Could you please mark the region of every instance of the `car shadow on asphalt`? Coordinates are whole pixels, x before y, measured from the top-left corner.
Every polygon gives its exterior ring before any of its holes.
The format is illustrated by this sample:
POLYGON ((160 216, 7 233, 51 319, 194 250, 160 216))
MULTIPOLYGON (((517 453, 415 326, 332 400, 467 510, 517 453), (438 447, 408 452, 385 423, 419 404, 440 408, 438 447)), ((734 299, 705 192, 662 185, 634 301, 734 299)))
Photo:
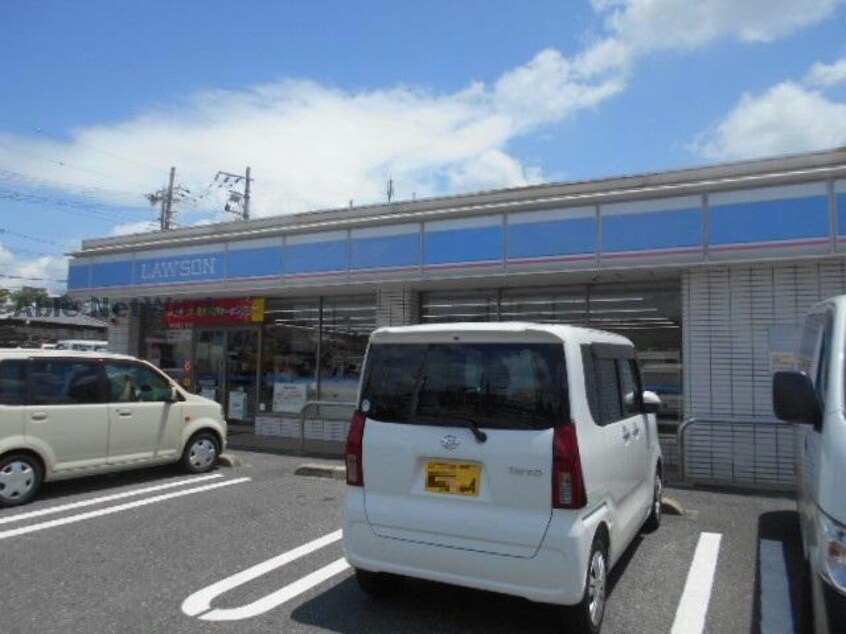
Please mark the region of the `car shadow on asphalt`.
MULTIPOLYGON (((535 603, 518 597, 415 579, 406 579, 404 592, 389 600, 375 600, 364 594, 353 576, 297 607, 290 617, 301 624, 343 633, 414 632, 445 632, 524 633, 561 631, 565 618, 555 606, 535 603)), ((608 597, 612 594, 615 586, 634 556, 644 537, 638 535, 617 563, 608 578, 608 597)))
POLYGON ((811 622, 810 593, 807 568, 802 549, 798 514, 794 511, 774 511, 761 514, 758 521, 758 538, 757 543, 755 587, 751 634, 768 634, 772 632, 796 633, 811 632, 811 622))
MULTIPOLYGON (((189 478, 190 474, 177 465, 169 464, 159 466, 139 468, 107 474, 87 476, 71 479, 44 483, 40 492, 34 502, 51 500, 58 501, 63 498, 90 493, 102 493, 107 495, 122 487, 134 485, 142 485, 152 483, 165 484, 170 480, 175 480, 181 478, 189 478)), ((218 467, 212 474, 221 469, 218 467)))
POLYGON ((609 599, 613 594, 617 584, 630 564, 644 538, 644 533, 638 533, 616 563, 615 564, 608 576, 607 589, 606 588, 607 596, 609 599))
POLYGON ((407 580, 404 592, 391 599, 376 600, 365 595, 352 575, 342 582, 297 607, 292 613, 291 618, 301 624, 341 633, 450 632, 512 633, 517 632, 549 632, 555 630, 556 612, 551 607, 534 603, 517 597, 420 580, 407 580))

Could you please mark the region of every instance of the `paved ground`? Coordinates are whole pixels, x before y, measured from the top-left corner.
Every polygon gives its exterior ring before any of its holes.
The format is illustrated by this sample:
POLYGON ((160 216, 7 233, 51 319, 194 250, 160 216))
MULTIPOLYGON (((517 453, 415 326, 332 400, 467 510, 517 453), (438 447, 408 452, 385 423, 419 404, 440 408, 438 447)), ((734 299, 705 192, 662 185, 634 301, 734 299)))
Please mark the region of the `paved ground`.
MULTIPOLYGON (((388 604, 373 602, 360 592, 349 570, 340 571, 342 551, 336 532, 340 527, 345 484, 335 480, 294 476, 295 467, 310 460, 295 457, 240 452, 242 467, 220 469, 205 479, 185 476, 172 469, 157 469, 48 485, 39 501, 20 509, 0 511, 0 632, 314 632, 544 632, 556 629, 555 612, 518 599, 422 582, 410 583, 404 596, 388 604), (197 596, 198 591, 283 554, 326 535, 329 543, 262 574, 257 570, 242 584, 230 583, 197 596), (246 609, 259 615, 232 621, 208 621, 201 618, 237 617, 246 609), (292 598, 299 586, 309 586, 316 573, 328 578, 292 598), (191 596, 195 609, 182 605, 191 596)), ((669 632, 673 624, 702 533, 720 534, 714 581, 704 629, 708 632, 804 631, 801 567, 796 556, 796 521, 791 499, 675 489, 668 492, 689 511, 684 517, 666 516, 659 532, 639 538, 614 573, 604 632, 669 632)))

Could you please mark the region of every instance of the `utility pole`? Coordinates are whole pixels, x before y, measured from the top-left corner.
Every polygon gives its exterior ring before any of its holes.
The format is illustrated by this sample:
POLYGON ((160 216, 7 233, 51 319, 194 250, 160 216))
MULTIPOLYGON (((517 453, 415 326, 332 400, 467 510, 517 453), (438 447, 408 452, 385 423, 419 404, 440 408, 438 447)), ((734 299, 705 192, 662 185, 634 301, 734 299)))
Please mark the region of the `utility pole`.
POLYGON ((159 220, 161 231, 176 229, 176 224, 174 220, 176 213, 175 205, 183 199, 186 195, 190 194, 190 190, 179 185, 175 185, 175 167, 171 167, 168 186, 145 196, 152 206, 159 205, 160 209, 159 220))
POLYGON ((249 220, 250 194, 251 175, 251 170, 250 166, 246 166, 245 185, 244 203, 243 218, 245 220, 249 220))
POLYGON ((250 208, 251 169, 248 165, 244 176, 223 171, 218 171, 213 180, 219 188, 228 188, 228 196, 224 208, 225 211, 239 216, 243 220, 249 220, 250 208), (230 186, 238 185, 244 181, 244 189, 243 193, 238 189, 230 188, 230 186))
POLYGON ((175 167, 171 167, 168 187, 165 202, 165 207, 161 223, 162 230, 169 230, 173 228, 173 192, 175 176, 175 167))

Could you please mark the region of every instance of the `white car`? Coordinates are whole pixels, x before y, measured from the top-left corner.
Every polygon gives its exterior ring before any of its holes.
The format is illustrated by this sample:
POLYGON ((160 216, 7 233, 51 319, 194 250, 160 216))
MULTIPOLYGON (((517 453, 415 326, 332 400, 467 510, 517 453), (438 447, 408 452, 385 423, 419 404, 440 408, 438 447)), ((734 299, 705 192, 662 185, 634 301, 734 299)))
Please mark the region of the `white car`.
POLYGON ((798 483, 797 497, 803 550, 810 568, 812 604, 816 633, 846 632, 846 486, 846 396, 844 388, 846 382, 846 296, 839 296, 818 304, 811 308, 805 323, 799 354, 799 370, 791 372, 776 372, 773 381, 774 410, 777 416, 785 421, 797 423, 797 445, 796 452, 798 483))
POLYGON ((220 405, 213 401, 188 393, 151 364, 128 356, 103 353, 54 350, 1 350, 0 355, 0 506, 16 506, 30 501, 37 493, 42 482, 157 464, 181 461, 188 471, 196 473, 211 470, 225 447, 227 427, 220 405))
POLYGON ((344 552, 365 592, 382 597, 399 589, 405 576, 521 596, 537 602, 561 605, 568 620, 582 631, 599 632, 604 614, 608 573, 646 522, 654 530, 661 520, 662 464, 654 413, 661 403, 655 395, 642 389, 633 343, 621 336, 577 327, 520 323, 465 323, 377 329, 370 337, 357 410, 351 422, 346 451, 347 491, 344 523, 344 552))

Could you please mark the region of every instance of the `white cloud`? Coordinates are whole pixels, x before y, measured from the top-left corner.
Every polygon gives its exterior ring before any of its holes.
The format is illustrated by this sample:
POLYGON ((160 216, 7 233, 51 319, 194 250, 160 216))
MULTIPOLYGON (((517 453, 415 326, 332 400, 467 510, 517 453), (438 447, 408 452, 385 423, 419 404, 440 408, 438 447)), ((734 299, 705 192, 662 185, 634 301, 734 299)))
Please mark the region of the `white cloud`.
POLYGON ((570 60, 557 51, 548 49, 541 52, 530 62, 503 75, 497 82, 494 89, 495 103, 508 119, 512 119, 518 126, 531 128, 542 123, 560 120, 580 110, 592 108, 612 96, 620 92, 624 87, 623 77, 615 72, 600 82, 591 81, 594 77, 610 68, 616 72, 622 67, 618 60, 590 60, 591 64, 579 64, 579 60, 570 60))
MULTIPOLYGON (((591 42, 571 56, 550 48, 487 83, 475 82, 448 94, 400 84, 369 91, 342 90, 306 80, 287 79, 234 91, 208 90, 150 109, 122 122, 92 126, 70 132, 68 142, 0 133, 0 170, 40 176, 40 185, 85 193, 107 203, 145 205, 142 196, 165 185, 169 165, 177 166, 177 180, 202 199, 181 203, 180 224, 190 224, 222 207, 221 192, 206 187, 219 169, 239 173, 249 164, 254 172, 252 215, 259 216, 347 205, 351 199, 360 204, 384 200, 386 179, 393 178, 397 199, 524 185, 543 179, 542 166, 528 166, 509 150, 513 141, 548 125, 596 108, 625 89, 636 61, 644 55, 667 49, 688 49, 731 37, 746 41, 769 41, 821 20, 833 11, 840 0, 592 0, 602 26, 591 42)), ((145 229, 145 223, 126 222, 113 228, 115 235, 145 229)))
MULTIPOLYGON (((528 62, 505 73, 490 86, 476 82, 454 93, 442 94, 406 86, 356 92, 334 89, 313 82, 288 80, 240 91, 208 91, 193 95, 185 101, 148 112, 116 125, 103 125, 76 131, 69 143, 0 136, 0 167, 21 172, 43 172, 46 166, 32 155, 50 156, 65 166, 54 165, 48 179, 100 187, 99 197, 125 203, 126 197, 105 192, 106 187, 140 194, 160 187, 166 174, 144 166, 171 163, 177 167, 177 180, 197 194, 219 169, 239 173, 250 164, 254 178, 252 212, 256 216, 346 205, 351 198, 360 204, 382 200, 388 175, 393 178, 398 199, 476 189, 528 184, 527 170, 507 149, 508 142, 549 122, 560 121, 601 103, 622 89, 622 78, 605 67, 601 72, 547 49, 528 62), (114 155, 131 157, 132 162, 115 160, 114 155), (8 147, 23 147, 28 152, 11 152, 8 147), (109 155, 91 148, 109 148, 109 155)), ((115 234, 143 229, 140 223, 127 223, 114 228, 115 234)))
POLYGON ((689 49, 709 44, 725 37, 733 37, 746 42, 766 42, 789 34, 799 29, 819 22, 831 14, 841 4, 839 0, 592 0, 595 10, 606 14, 606 27, 618 39, 629 46, 636 54, 665 49, 689 49))
POLYGON ((846 57, 831 64, 827 64, 820 62, 815 63, 808 72, 805 77, 804 81, 810 85, 825 88, 831 87, 840 83, 846 82, 846 57))
POLYGON ((128 235, 153 231, 159 228, 159 224, 152 221, 142 221, 140 222, 134 222, 117 225, 112 231, 111 235, 115 236, 128 235))
POLYGON ((831 100, 822 93, 808 89, 794 82, 787 81, 779 84, 759 95, 745 94, 721 123, 690 146, 692 150, 710 159, 722 160, 751 158, 825 149, 846 144, 846 104, 831 100))
POLYGON ((64 293, 66 286, 65 280, 68 270, 68 258, 63 256, 43 256, 32 258, 22 258, 4 245, 0 243, 0 269, 5 277, 0 277, 0 288, 15 290, 24 286, 45 287, 54 293, 64 293))

